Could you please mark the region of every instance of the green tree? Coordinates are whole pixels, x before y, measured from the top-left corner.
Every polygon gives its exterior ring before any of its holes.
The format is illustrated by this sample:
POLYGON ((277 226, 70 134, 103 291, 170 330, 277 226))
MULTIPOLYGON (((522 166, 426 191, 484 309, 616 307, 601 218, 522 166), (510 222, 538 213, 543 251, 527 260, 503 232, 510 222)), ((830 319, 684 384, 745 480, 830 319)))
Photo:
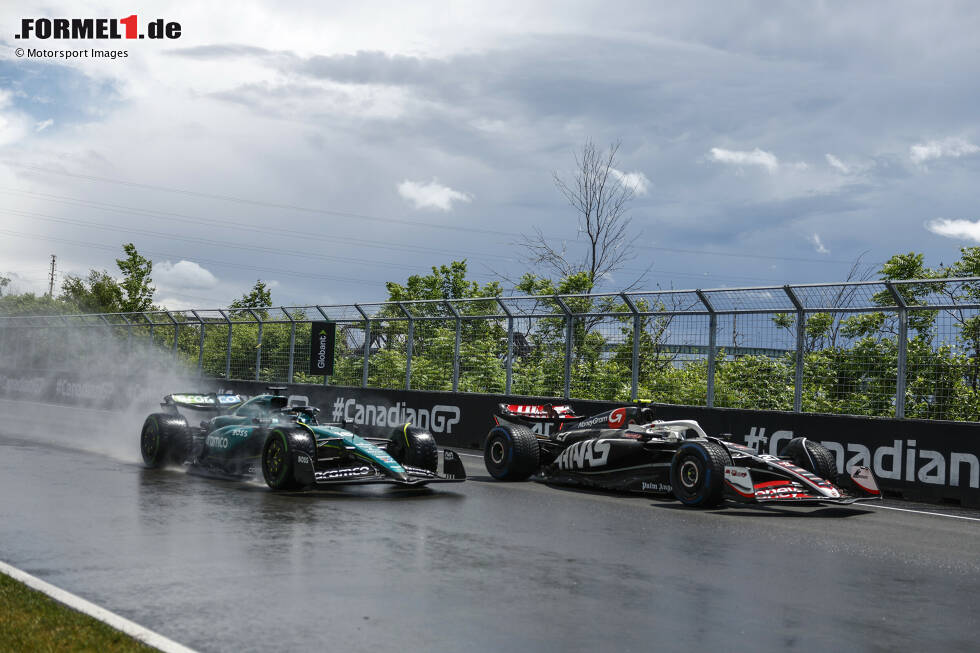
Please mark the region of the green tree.
POLYGON ((74 312, 83 313, 115 313, 123 311, 123 291, 117 282, 105 270, 101 271, 92 269, 86 279, 71 275, 67 275, 62 284, 62 292, 58 299, 70 306, 74 312))
POLYGON ((272 297, 271 292, 266 283, 259 279, 256 282, 249 292, 245 293, 241 298, 235 300, 229 304, 229 308, 234 309, 242 309, 268 307, 272 305, 272 297))
POLYGON ((151 284, 153 280, 150 276, 153 265, 152 261, 140 255, 133 243, 127 243, 122 246, 127 257, 120 259, 116 259, 116 263, 123 275, 122 281, 118 283, 124 295, 120 306, 124 312, 137 312, 150 310, 155 289, 151 284))

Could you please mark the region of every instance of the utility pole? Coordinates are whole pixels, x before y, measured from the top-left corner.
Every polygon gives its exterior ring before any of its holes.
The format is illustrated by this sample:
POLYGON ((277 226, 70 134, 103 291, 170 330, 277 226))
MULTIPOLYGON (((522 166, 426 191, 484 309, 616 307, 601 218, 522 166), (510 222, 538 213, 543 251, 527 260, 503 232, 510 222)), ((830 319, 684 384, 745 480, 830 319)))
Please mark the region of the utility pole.
POLYGON ((52 254, 51 257, 51 265, 49 277, 49 291, 48 296, 53 298, 53 289, 55 280, 56 260, 56 255, 52 254))

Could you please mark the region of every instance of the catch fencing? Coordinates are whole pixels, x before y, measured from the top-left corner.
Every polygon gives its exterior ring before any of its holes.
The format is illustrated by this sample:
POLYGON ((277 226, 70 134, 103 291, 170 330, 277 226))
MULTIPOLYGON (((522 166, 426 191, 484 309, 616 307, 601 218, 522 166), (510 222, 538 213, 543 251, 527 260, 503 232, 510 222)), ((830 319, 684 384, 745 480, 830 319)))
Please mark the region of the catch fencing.
POLYGON ((275 382, 625 401, 639 400, 717 407, 980 421, 980 277, 591 294, 408 301, 343 305, 194 310, 107 314, 0 317, 0 360, 5 368, 40 370, 83 369, 108 356, 125 360, 137 353, 161 352, 203 377, 275 382), (337 323, 334 374, 326 379, 309 374, 311 322, 323 320, 337 323))

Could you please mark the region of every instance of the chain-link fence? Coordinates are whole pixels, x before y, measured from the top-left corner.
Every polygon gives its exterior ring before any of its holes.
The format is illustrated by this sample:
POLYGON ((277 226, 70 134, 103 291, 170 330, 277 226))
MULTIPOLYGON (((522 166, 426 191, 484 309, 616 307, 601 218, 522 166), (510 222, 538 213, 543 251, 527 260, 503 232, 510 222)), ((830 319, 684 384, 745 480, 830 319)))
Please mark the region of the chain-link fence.
POLYGON ((358 386, 632 401, 641 400, 695 405, 979 421, 980 417, 980 278, 789 285, 773 287, 415 301, 325 306, 169 311, 117 314, 0 317, 0 367, 41 370, 80 369, 108 355, 121 357, 138 352, 161 354, 203 377, 358 386), (334 374, 327 378, 310 375, 309 347, 313 320, 337 323, 334 374))

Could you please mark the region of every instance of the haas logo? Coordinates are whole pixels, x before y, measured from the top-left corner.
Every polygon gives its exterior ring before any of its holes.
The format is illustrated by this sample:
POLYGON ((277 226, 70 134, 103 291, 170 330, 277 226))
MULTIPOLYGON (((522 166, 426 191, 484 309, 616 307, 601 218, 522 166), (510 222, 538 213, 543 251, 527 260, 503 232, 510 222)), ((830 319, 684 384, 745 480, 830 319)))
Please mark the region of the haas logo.
POLYGON ((606 464, 611 446, 608 441, 598 440, 590 440, 572 444, 557 459, 559 469, 566 470, 593 468, 606 464))
POLYGON ((610 428, 619 428, 625 425, 625 419, 626 413, 625 408, 618 408, 610 413, 608 420, 608 424, 610 428))

